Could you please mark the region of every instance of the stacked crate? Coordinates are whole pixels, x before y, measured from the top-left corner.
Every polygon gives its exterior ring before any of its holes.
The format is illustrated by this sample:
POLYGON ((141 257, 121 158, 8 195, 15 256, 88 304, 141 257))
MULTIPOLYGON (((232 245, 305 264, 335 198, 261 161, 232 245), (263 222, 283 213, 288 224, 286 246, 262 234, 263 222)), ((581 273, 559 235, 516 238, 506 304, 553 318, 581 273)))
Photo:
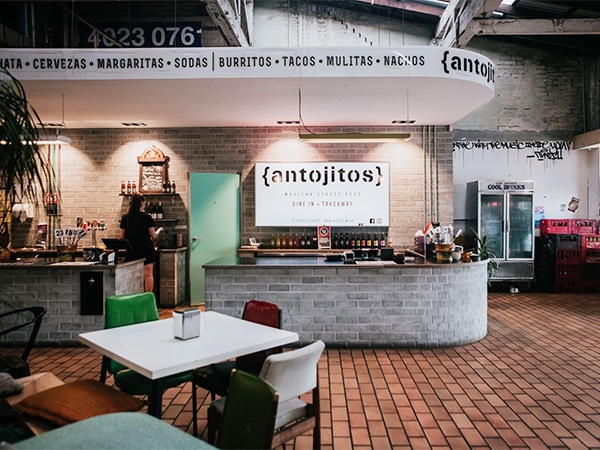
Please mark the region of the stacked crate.
POLYGON ((536 254, 536 276, 539 283, 544 289, 553 292, 575 293, 584 292, 600 292, 600 238, 597 221, 591 219, 542 219, 540 225, 540 238, 537 243, 536 254))

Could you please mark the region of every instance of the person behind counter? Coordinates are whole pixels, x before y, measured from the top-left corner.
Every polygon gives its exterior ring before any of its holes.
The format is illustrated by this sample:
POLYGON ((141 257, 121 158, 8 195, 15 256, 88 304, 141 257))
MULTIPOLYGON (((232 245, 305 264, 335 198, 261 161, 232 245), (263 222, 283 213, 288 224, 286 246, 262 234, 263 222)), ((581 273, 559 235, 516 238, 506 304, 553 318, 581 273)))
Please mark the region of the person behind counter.
POLYGON ((147 293, 153 291, 154 285, 154 265, 157 260, 158 254, 154 247, 152 240, 157 238, 164 229, 161 227, 155 230, 155 223, 152 217, 145 212, 146 201, 144 196, 136 193, 132 196, 130 206, 127 214, 123 215, 120 222, 120 232, 119 237, 127 239, 133 249, 127 251, 126 260, 131 260, 144 258, 144 288, 147 293))

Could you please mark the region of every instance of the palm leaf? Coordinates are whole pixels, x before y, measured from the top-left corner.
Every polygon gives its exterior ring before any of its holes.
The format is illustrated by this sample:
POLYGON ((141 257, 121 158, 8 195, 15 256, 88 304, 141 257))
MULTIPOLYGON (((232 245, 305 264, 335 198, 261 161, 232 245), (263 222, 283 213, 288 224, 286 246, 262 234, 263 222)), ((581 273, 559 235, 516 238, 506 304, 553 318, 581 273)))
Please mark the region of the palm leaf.
POLYGON ((50 168, 44 156, 37 143, 39 135, 35 122, 41 122, 36 112, 28 103, 25 91, 21 83, 5 69, 0 66, 0 231, 5 230, 10 218, 13 205, 19 202, 37 204, 44 195, 46 191, 45 187, 50 179, 50 168))

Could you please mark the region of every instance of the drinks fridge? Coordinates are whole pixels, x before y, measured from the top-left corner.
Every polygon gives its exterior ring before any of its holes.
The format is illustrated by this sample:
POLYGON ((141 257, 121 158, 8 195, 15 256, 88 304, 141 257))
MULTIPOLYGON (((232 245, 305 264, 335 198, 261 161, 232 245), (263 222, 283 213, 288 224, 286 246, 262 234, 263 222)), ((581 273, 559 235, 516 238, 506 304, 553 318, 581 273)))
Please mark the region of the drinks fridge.
POLYGON ((488 236, 488 248, 495 253, 500 268, 491 275, 490 281, 532 281, 534 277, 534 221, 533 204, 534 182, 530 181, 517 182, 497 181, 474 181, 467 184, 467 222, 481 237, 488 236))

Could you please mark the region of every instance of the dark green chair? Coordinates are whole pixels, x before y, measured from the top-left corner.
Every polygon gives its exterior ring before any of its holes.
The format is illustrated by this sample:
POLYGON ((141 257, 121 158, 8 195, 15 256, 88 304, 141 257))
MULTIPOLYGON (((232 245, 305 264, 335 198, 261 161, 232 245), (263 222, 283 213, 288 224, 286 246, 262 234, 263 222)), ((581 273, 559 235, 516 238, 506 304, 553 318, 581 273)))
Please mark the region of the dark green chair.
MULTIPOLYGON (((216 446, 220 449, 270 449, 273 436, 278 403, 278 394, 271 384, 256 376, 241 370, 234 369, 231 376, 229 390, 226 397, 221 424, 218 434, 216 446)), ((209 417, 212 412, 209 406, 209 417)))
MULTIPOLYGON (((105 305, 105 328, 112 328, 158 320, 159 316, 154 293, 147 292, 145 293, 118 295, 107 297, 105 305)), ((100 378, 100 382, 106 382, 107 372, 113 375, 116 386, 121 390, 131 395, 149 395, 153 389, 151 380, 119 363, 103 355, 100 378)), ((192 380, 193 371, 189 371, 167 377, 164 381, 164 390, 192 380)))

